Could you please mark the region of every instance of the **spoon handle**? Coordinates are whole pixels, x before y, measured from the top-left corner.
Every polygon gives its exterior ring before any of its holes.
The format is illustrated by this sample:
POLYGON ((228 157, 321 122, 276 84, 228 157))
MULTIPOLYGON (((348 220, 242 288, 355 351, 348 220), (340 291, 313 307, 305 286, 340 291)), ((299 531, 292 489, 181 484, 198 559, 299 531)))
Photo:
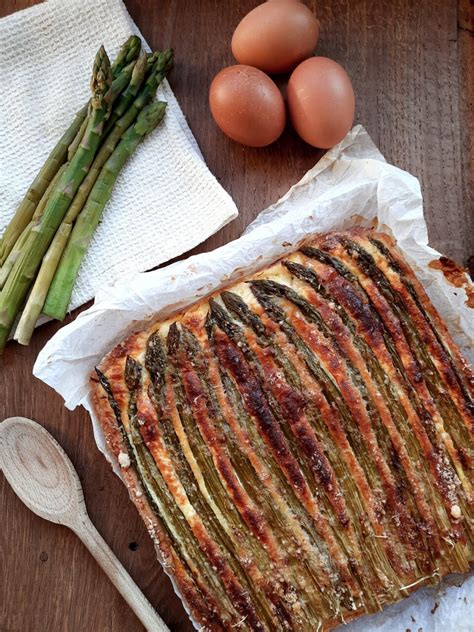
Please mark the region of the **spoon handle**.
POLYGON ((169 629, 153 608, 94 526, 87 515, 81 515, 80 520, 71 527, 88 549, 141 622, 148 632, 170 632, 169 629))

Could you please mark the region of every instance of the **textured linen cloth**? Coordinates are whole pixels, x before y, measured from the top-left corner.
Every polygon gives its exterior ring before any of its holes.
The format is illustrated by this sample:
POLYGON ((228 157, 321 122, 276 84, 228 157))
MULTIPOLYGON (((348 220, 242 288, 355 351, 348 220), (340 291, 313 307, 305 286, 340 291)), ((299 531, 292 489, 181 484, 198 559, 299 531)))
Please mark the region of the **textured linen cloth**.
MULTIPOLYGON (((53 146, 72 121, 75 113, 89 98, 89 82, 94 56, 100 45, 104 44, 111 60, 131 33, 140 34, 121 0, 50 0, 0 20, 0 75, 2 97, 0 103, 0 234, 2 232, 53 146)), ((207 167, 171 89, 166 81, 158 92, 158 98, 169 103, 163 123, 144 141, 122 170, 80 270, 70 307, 75 308, 93 297, 100 286, 138 271, 147 270, 194 247, 235 217, 237 212, 234 202, 218 183, 207 167)))

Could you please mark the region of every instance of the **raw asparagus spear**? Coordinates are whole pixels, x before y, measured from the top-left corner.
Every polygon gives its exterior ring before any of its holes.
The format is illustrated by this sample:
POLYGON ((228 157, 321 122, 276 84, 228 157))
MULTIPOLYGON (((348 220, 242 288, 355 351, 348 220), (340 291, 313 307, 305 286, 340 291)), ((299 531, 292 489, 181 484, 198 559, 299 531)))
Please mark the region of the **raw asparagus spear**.
MULTIPOLYGON (((39 272, 16 329, 14 339, 23 345, 28 345, 34 330, 36 322, 43 308, 49 288, 72 230, 72 225, 84 205, 88 195, 93 186, 102 167, 112 153, 120 138, 131 122, 118 125, 126 117, 122 117, 116 124, 97 154, 86 177, 80 186, 43 260, 39 272)), ((143 55, 135 67, 128 89, 133 88, 138 92, 147 68, 147 56, 143 55)))
POLYGON ((135 35, 132 35, 125 41, 111 66, 112 75, 115 77, 124 67, 132 61, 138 58, 141 48, 141 41, 139 37, 135 35))
MULTIPOLYGON (((133 122, 146 104, 154 98, 158 85, 162 80, 172 63, 172 51, 166 51, 159 54, 153 67, 150 75, 144 87, 137 96, 147 68, 147 59, 144 55, 136 65, 129 86, 122 96, 119 105, 130 97, 135 98, 124 114, 116 121, 101 147, 86 177, 82 183, 71 205, 72 222, 79 213, 85 203, 102 167, 111 155, 124 133, 133 122)), ((121 109, 114 108, 110 118, 116 118, 121 109)), ((108 129, 110 121, 106 124, 108 129)))
POLYGON ((68 162, 70 162, 76 151, 85 132, 87 125, 88 117, 86 116, 72 141, 68 147, 67 154, 67 158, 68 162))
POLYGON ((2 237, 0 244, 0 265, 2 265, 20 235, 31 219, 37 204, 41 198, 50 182, 56 173, 59 167, 64 161, 66 157, 68 147, 74 138, 87 114, 87 105, 77 112, 73 122, 66 132, 62 136, 48 157, 45 163, 29 188, 25 196, 16 211, 14 216, 7 227, 2 237))
POLYGON ((63 255, 55 274, 44 305, 43 313, 57 319, 62 320, 66 314, 75 280, 80 266, 95 229, 99 222, 105 205, 109 199, 115 182, 125 162, 145 136, 155 128, 163 118, 166 106, 165 102, 156 102, 144 108, 139 115, 135 124, 126 131, 117 147, 102 169, 82 211, 77 219, 63 255))
MULTIPOLYGON (((88 104, 85 104, 76 114, 72 123, 63 135, 47 158, 45 163, 31 185, 16 211, 0 240, 0 266, 4 263, 18 238, 30 221, 36 206, 41 199, 48 185, 56 173, 60 165, 64 163, 66 159, 68 148, 74 140, 87 116, 88 104)), ((141 45, 140 39, 136 36, 132 36, 124 43, 111 69, 115 77, 122 71, 125 66, 138 57, 141 45)), ((82 138, 83 132, 78 139, 82 138)))
MULTIPOLYGON (((147 66, 149 73, 144 86, 140 93, 141 100, 139 101, 137 112, 153 98, 156 92, 157 88, 171 68, 173 63, 173 49, 168 49, 162 52, 156 53, 147 57, 147 66)), ((138 92, 129 87, 121 96, 114 108, 110 118, 107 124, 106 130, 107 134, 117 120, 122 117, 133 103, 138 92)))
MULTIPOLYGON (((105 142, 101 147, 86 177, 80 186, 67 212, 65 217, 46 254, 32 290, 15 333, 15 339, 22 344, 28 344, 34 329, 35 323, 44 304, 48 290, 71 231, 73 223, 82 209, 89 193, 102 167, 111 154, 123 134, 133 121, 129 117, 128 124, 119 125, 122 117, 117 123, 105 142), (113 133, 117 127, 118 134, 113 133)), ((126 92, 133 95, 138 92, 147 72, 147 55, 143 54, 136 64, 130 79, 126 92)))
POLYGON ((0 294, 0 351, 4 348, 15 319, 23 304, 30 286, 45 254, 74 197, 92 162, 102 137, 105 122, 110 113, 110 94, 109 90, 112 80, 109 60, 102 46, 95 59, 91 84, 92 95, 91 110, 86 131, 75 155, 64 171, 49 199, 39 223, 32 228, 22 253, 14 265, 0 294))
MULTIPOLYGON (((111 94, 111 102, 113 103, 127 87, 131 79, 136 62, 133 61, 120 71, 120 72, 114 79, 110 88, 111 94)), ((76 151, 84 134, 87 124, 87 115, 83 120, 82 124, 68 148, 67 159, 70 162, 76 151)), ((89 114, 90 106, 90 100, 87 105, 89 114)))
MULTIPOLYGON (((172 51, 167 51, 156 56, 154 66, 152 70, 157 76, 151 78, 143 92, 121 118, 116 123, 96 156, 89 172, 79 188, 61 226, 61 235, 57 235, 51 245, 40 270, 39 277, 34 286, 17 329, 15 337, 21 344, 28 344, 34 329, 35 323, 43 306, 49 286, 57 267, 59 258, 67 243, 67 227, 72 225, 82 208, 104 164, 112 154, 119 141, 136 117, 147 101, 153 98, 158 84, 172 63, 172 51)), ((137 64, 127 89, 121 97, 136 96, 142 83, 149 64, 149 60, 145 54, 137 64)))
POLYGON ((122 69, 119 74, 115 76, 113 75, 113 79, 110 90, 111 92, 111 103, 114 103, 117 98, 125 91, 129 84, 131 80, 135 66, 140 61, 140 57, 139 60, 133 60, 122 69))
POLYGON ((15 262, 20 255, 23 249, 30 231, 34 224, 35 220, 38 221, 43 212, 52 190, 56 184, 66 165, 62 165, 59 170, 50 183, 43 196, 37 206, 33 215, 32 219, 20 235, 0 270, 0 289, 2 289, 15 262))
POLYGON ((0 270, 0 289, 2 289, 14 264, 21 254, 22 252, 33 225, 33 221, 30 221, 18 238, 0 270))
POLYGON ((107 125, 107 130, 110 126, 110 119, 120 117, 123 110, 126 109, 136 96, 149 70, 148 57, 147 53, 143 53, 137 62, 131 77, 130 81, 123 92, 120 95, 120 97, 114 107, 107 125))
POLYGON ((38 222, 42 216, 47 203, 55 187, 62 175, 65 169, 66 169, 67 163, 64 163, 59 169, 53 179, 48 186, 43 196, 37 206, 32 216, 32 220, 38 222))

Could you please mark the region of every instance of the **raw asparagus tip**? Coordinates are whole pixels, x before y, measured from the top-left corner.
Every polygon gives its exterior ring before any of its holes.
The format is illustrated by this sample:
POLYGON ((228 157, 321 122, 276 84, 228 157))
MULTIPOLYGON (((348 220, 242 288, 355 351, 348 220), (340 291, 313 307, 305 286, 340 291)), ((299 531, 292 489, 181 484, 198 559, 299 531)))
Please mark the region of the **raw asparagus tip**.
POLYGON ((151 68, 156 62, 160 53, 158 52, 160 51, 155 51, 155 52, 147 54, 147 60, 148 68, 151 68))
POLYGON ((167 73, 171 68, 174 62, 174 50, 171 48, 165 50, 163 54, 164 54, 165 62, 163 70, 167 73))
POLYGON ((153 68, 154 73, 161 73, 166 74, 171 68, 173 64, 174 53, 172 49, 168 49, 159 53, 157 59, 153 68))
POLYGON ((118 74, 126 64, 132 61, 138 57, 141 47, 141 42, 139 37, 135 35, 132 35, 125 41, 120 50, 112 66, 112 70, 113 74, 118 74))
POLYGON ((146 53, 143 53, 139 58, 134 67, 131 78, 130 83, 133 85, 140 85, 145 75, 148 68, 148 57, 146 53))
POLYGON ((133 71, 138 62, 137 60, 133 60, 127 64, 123 69, 123 72, 126 73, 131 73, 131 75, 133 75, 133 71))
POLYGON ((130 49, 138 44, 141 45, 141 41, 138 35, 130 35, 126 42, 130 49))
POLYGON ((126 57, 126 61, 128 62, 135 59, 139 56, 141 48, 141 41, 139 37, 134 35, 129 38, 129 51, 126 57))
POLYGON ((111 95, 109 89, 112 83, 112 73, 109 59, 104 47, 101 46, 95 57, 91 82, 92 99, 91 100, 92 109, 100 109, 105 105, 110 109, 111 95))
POLYGON ((150 133, 157 126, 164 116, 167 105, 167 102, 157 101, 144 108, 140 113, 134 126, 134 131, 140 135, 143 136, 150 133))
POLYGON ((164 51, 159 53, 148 78, 146 83, 150 82, 156 89, 156 85, 159 85, 166 76, 173 64, 173 49, 168 49, 164 51))
POLYGON ((94 61, 94 72, 99 72, 103 63, 104 58, 108 58, 104 45, 102 44, 96 54, 94 61))

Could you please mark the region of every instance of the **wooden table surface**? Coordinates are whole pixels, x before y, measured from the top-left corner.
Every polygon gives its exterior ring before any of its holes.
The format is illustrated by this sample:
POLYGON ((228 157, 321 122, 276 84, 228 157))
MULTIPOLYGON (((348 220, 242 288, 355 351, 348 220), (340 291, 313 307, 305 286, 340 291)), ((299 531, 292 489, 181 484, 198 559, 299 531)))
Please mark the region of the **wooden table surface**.
MULTIPOLYGON (((474 58, 472 1, 442 0, 312 0, 307 4, 317 11, 323 27, 318 52, 338 60, 351 74, 357 98, 357 121, 363 124, 389 161, 421 178, 430 243, 442 252, 466 265, 474 252, 473 174, 474 170, 473 139, 474 58)), ((240 217, 194 251, 210 250, 238 236, 260 210, 278 198, 316 162, 322 153, 302 143, 288 129, 277 143, 267 149, 247 149, 231 142, 216 129, 208 112, 207 93, 212 76, 221 68, 233 62, 230 50, 231 33, 243 15, 256 4, 255 0, 199 0, 126 0, 126 5, 151 47, 175 47, 176 63, 170 81, 210 168, 239 205, 240 217)), ((0 632, 79 632, 89 630, 128 632, 142 630, 138 621, 77 538, 65 528, 45 522, 26 510, 0 475, 0 632)), ((172 630, 187 632, 193 628, 155 558, 150 540, 120 481, 97 450, 85 410, 68 411, 54 392, 31 376, 36 354, 60 326, 51 323, 39 329, 28 349, 11 343, 0 361, 0 418, 20 414, 39 421, 61 442, 76 467, 84 487, 86 503, 93 522, 172 630)), ((0 0, 0 17, 34 4, 35 0, 0 0)))

